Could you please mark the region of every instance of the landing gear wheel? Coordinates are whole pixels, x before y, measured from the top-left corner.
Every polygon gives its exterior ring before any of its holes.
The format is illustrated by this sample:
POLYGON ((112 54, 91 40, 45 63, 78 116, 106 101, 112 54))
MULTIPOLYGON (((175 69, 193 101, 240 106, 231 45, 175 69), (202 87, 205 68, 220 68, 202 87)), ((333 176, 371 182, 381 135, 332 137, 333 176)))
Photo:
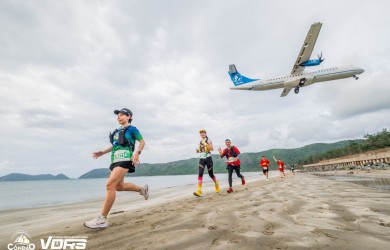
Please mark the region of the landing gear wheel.
POLYGON ((294 90, 295 94, 298 94, 299 92, 299 87, 296 87, 294 90))

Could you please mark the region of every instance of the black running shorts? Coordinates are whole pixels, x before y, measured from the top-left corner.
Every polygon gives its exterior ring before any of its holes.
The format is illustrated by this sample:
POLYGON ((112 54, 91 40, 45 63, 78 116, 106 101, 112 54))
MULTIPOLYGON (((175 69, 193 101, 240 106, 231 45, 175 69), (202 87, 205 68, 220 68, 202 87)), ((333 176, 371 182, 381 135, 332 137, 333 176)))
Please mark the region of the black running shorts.
POLYGON ((114 168, 119 167, 123 168, 128 169, 128 172, 131 173, 135 172, 135 166, 134 166, 132 161, 124 161, 120 162, 112 163, 110 166, 110 168, 111 172, 114 168))

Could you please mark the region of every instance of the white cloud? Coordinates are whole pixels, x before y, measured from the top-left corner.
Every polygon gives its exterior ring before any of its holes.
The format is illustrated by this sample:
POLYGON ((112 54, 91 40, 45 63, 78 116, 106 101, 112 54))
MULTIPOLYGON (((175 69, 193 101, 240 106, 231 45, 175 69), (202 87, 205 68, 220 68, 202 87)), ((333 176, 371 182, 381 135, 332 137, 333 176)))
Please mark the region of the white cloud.
POLYGON ((55 2, 51 1, 15 3, 11 1, 0 2, 0 26, 2 33, 0 40, 0 136, 0 176, 12 172, 65 174, 75 178, 91 169, 109 166, 108 157, 95 161, 90 157, 93 151, 108 147, 108 133, 117 126, 114 109, 129 107, 134 113, 134 125, 140 129, 147 143, 141 158, 142 162, 165 162, 193 157, 199 139, 198 130, 205 127, 216 147, 223 145, 227 137, 244 153, 279 147, 290 148, 316 142, 327 142, 361 137, 366 133, 372 133, 388 126, 389 106, 387 77, 390 67, 390 37, 387 33, 389 18, 386 12, 390 5, 387 1, 366 2, 362 3, 330 1, 324 2, 300 0, 289 3, 270 1, 199 1, 195 2, 171 1, 144 2, 134 1, 102 1, 95 3, 75 1, 55 2), (313 56, 322 51, 325 58, 324 66, 353 64, 366 70, 359 80, 348 79, 315 85, 302 89, 299 95, 292 93, 285 98, 279 98, 281 90, 262 92, 229 91, 231 84, 227 73, 229 64, 235 63, 241 73, 253 78, 265 78, 289 73, 298 53, 310 24, 317 21, 324 22, 313 56), (305 5, 305 15, 296 14, 301 12, 305 5))

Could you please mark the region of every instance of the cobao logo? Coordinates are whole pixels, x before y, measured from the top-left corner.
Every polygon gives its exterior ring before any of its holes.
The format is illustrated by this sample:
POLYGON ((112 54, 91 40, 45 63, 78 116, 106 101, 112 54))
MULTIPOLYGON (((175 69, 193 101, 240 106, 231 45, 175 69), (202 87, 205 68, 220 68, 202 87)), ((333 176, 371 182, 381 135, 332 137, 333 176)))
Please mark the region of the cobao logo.
POLYGON ((87 236, 49 236, 49 237, 45 243, 45 239, 41 239, 41 246, 43 250, 49 250, 47 249, 54 250, 58 250, 63 249, 61 250, 70 249, 86 249, 87 241, 87 236))
POLYGON ((33 250, 35 249, 35 245, 32 243, 31 242, 30 237, 31 239, 30 235, 25 232, 16 232, 12 237, 12 239, 13 243, 9 243, 8 246, 7 244, 8 250, 33 250))
POLYGON ((235 75, 234 78, 234 82, 241 83, 242 83, 242 77, 238 75, 235 75))

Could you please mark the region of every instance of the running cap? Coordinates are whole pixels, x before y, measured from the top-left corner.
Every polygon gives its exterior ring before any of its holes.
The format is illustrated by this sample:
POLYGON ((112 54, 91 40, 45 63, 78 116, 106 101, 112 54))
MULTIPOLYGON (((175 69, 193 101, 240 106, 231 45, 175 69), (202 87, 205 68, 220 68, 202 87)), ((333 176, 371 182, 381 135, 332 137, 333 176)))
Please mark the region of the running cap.
POLYGON ((199 129, 199 133, 206 133, 206 130, 205 129, 201 129, 200 131, 199 129))
POLYGON ((116 114, 116 115, 120 113, 121 113, 125 115, 130 116, 132 117, 133 115, 132 111, 126 108, 122 108, 121 110, 114 110, 114 114, 116 114))
POLYGON ((229 142, 227 141, 231 142, 230 139, 226 139, 225 142, 229 142))

